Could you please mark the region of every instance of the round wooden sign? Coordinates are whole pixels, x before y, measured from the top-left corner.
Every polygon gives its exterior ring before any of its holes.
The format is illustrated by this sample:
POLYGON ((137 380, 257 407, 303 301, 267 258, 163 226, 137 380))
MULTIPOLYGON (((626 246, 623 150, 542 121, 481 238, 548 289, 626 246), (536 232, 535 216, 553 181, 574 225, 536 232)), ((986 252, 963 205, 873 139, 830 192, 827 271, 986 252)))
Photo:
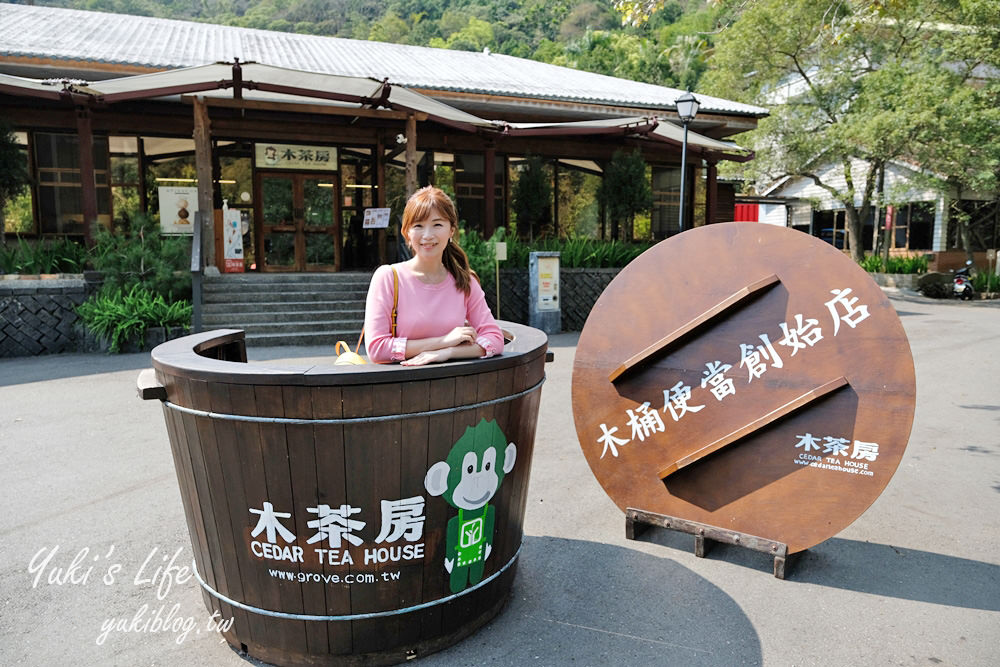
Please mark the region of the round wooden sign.
POLYGON ((908 343, 895 309, 872 279, 848 257, 830 245, 798 231, 756 223, 724 223, 693 229, 654 246, 624 269, 606 289, 591 312, 577 346, 572 385, 573 411, 580 445, 597 480, 621 509, 634 508, 785 543, 790 554, 806 549, 838 533, 864 512, 885 488, 902 458, 912 425, 915 397, 914 369, 908 343))

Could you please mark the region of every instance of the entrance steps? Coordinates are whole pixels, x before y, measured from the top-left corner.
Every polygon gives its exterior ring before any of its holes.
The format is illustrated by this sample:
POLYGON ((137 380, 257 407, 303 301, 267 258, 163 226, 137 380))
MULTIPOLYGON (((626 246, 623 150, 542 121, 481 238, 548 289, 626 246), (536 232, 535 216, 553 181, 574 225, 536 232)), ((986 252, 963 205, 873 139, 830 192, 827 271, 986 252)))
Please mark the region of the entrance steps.
POLYGON ((244 330, 247 346, 329 346, 332 356, 335 342, 342 339, 354 349, 363 326, 365 301, 371 276, 371 272, 342 272, 338 273, 267 273, 223 274, 216 277, 204 276, 202 322, 204 330, 227 328, 244 330))

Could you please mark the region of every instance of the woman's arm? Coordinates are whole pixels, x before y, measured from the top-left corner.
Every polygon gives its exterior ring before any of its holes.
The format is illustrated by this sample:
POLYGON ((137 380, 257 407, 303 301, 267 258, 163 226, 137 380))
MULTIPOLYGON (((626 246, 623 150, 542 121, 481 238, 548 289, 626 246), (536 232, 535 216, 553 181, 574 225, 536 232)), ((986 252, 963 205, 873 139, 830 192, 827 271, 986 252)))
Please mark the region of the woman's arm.
MULTIPOLYGON (((424 350, 400 363, 405 366, 416 366, 464 358, 478 358, 484 356, 484 349, 474 342, 464 342, 458 345, 424 350)), ((455 329, 467 329, 475 332, 471 327, 462 327, 455 329)))
POLYGON ((476 338, 476 330, 469 326, 456 327, 446 334, 442 336, 419 339, 407 339, 405 350, 406 360, 425 352, 455 347, 470 343, 474 343, 476 338))
POLYGON ((475 344, 484 351, 480 356, 489 357, 502 353, 504 341, 502 331, 493 316, 486 302, 484 293, 478 281, 473 279, 470 286, 470 293, 466 299, 467 321, 476 331, 475 344))

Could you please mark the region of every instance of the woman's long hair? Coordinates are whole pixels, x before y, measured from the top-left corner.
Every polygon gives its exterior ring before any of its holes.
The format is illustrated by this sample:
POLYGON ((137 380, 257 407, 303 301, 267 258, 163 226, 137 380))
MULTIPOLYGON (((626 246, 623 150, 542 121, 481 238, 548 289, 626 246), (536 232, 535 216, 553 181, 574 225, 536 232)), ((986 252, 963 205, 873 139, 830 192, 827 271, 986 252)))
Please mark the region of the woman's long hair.
MULTIPOLYGON (((449 196, 441 190, 433 186, 427 186, 416 191, 408 200, 403 213, 401 232, 406 239, 410 227, 416 222, 429 219, 434 210, 450 222, 451 228, 457 232, 458 228, 458 220, 456 208, 449 196)), ((470 276, 476 276, 471 269, 467 255, 453 236, 445 247, 442 257, 443 265, 453 277, 458 288, 467 296, 470 292, 470 276)))

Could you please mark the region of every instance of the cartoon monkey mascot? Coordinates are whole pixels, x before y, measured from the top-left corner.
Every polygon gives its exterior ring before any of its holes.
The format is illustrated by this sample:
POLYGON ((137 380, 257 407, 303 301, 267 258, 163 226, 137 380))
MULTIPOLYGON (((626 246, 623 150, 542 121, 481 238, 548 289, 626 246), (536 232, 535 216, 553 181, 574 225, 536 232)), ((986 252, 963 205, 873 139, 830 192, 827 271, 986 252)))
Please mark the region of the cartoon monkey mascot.
POLYGON ((432 465, 425 476, 425 487, 431 495, 440 496, 458 511, 458 515, 450 519, 447 526, 447 539, 444 565, 450 576, 450 588, 453 593, 461 592, 470 584, 478 584, 482 579, 486 560, 491 553, 494 527, 495 508, 487 503, 495 495, 504 476, 514 468, 516 448, 513 442, 506 444, 506 439, 496 422, 483 419, 475 428, 469 427, 453 447, 445 460, 432 465))

